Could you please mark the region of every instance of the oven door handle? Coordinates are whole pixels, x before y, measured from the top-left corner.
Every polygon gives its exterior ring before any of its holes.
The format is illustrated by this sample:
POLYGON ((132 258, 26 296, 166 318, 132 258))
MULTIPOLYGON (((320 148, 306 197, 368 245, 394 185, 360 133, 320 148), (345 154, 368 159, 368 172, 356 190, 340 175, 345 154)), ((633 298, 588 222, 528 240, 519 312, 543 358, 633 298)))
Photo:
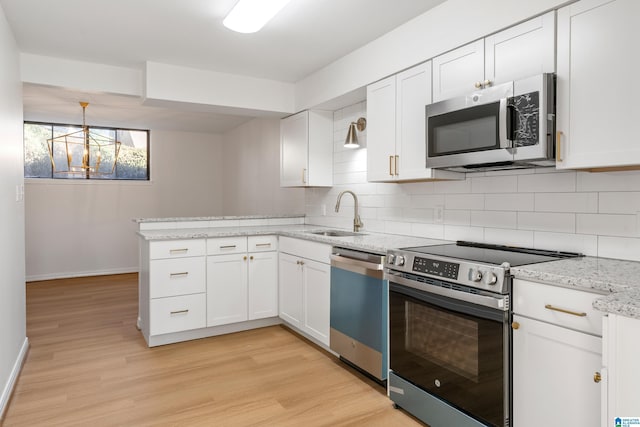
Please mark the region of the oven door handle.
POLYGON ((387 271, 384 276, 389 280, 390 291, 394 283, 408 287, 427 294, 434 294, 449 298, 498 310, 507 312, 509 309, 509 295, 501 295, 491 296, 479 294, 473 294, 432 285, 413 281, 400 276, 393 272, 387 271))

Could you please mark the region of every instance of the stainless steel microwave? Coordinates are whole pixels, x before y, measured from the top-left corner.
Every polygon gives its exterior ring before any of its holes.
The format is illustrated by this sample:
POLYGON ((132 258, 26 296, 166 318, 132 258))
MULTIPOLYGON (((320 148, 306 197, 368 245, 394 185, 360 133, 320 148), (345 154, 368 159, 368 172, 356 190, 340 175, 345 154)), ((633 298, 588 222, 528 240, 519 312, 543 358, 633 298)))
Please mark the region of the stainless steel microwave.
POLYGON ((542 74, 528 78, 514 81, 479 90, 464 96, 426 105, 426 167, 453 170, 462 172, 544 166, 553 166, 555 162, 555 74, 542 74))

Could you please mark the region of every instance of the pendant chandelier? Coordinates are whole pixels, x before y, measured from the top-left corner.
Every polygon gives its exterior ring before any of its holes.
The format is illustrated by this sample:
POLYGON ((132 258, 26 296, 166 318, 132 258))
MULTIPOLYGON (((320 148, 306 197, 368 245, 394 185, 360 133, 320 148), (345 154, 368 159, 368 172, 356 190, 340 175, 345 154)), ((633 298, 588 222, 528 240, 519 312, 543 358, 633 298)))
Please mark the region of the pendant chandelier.
POLYGON ((80 174, 87 176, 113 175, 120 149, 121 143, 108 135, 111 131, 103 133, 89 129, 86 123, 85 112, 89 102, 80 102, 83 112, 82 129, 77 131, 47 139, 47 144, 54 174, 80 174))

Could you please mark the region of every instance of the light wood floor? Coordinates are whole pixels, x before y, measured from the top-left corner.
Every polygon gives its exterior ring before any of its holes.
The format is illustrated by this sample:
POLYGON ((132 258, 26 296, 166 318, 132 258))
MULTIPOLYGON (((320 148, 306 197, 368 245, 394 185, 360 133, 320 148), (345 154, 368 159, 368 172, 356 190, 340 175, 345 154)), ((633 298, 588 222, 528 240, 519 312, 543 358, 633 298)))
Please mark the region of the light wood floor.
POLYGON ((137 314, 137 275, 131 274, 29 283, 27 287, 27 333, 31 345, 26 362, 5 416, 4 426, 263 426, 421 426, 419 422, 400 410, 394 410, 382 387, 374 383, 322 350, 283 327, 278 326, 149 349, 135 326, 137 314))

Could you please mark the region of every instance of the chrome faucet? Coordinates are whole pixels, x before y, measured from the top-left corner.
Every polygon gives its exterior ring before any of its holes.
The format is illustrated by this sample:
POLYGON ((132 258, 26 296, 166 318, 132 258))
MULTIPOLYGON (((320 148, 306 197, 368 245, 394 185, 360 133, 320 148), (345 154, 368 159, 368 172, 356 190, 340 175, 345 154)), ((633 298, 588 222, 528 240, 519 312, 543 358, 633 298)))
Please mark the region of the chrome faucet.
POLYGON ((358 232, 361 227, 362 229, 363 224, 358 213, 358 199, 355 193, 349 190, 346 190, 341 192, 338 196, 337 201, 335 208, 335 213, 339 212, 341 198, 346 192, 352 195, 354 199, 354 215, 353 228, 354 232, 358 232))

